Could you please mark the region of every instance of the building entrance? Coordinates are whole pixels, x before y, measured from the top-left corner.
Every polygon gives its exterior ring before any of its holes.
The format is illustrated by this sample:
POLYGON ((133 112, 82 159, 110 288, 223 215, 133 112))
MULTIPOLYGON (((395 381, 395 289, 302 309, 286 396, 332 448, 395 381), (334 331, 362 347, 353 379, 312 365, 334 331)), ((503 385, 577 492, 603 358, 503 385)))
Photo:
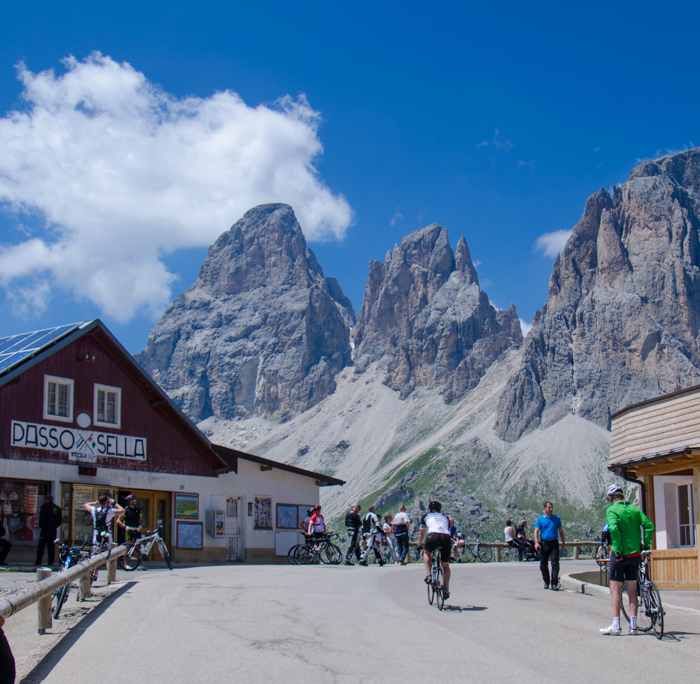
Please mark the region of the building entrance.
MULTIPOLYGON (((172 548, 170 536, 170 492, 124 489, 119 489, 117 499, 120 505, 126 508, 126 498, 131 495, 138 497, 138 504, 143 522, 142 534, 161 526, 165 528, 162 534, 167 547, 172 548)), ((121 544, 125 541, 124 529, 119 527, 116 533, 115 541, 121 544)), ((148 560, 161 560, 160 554, 155 546, 149 554, 148 560)))

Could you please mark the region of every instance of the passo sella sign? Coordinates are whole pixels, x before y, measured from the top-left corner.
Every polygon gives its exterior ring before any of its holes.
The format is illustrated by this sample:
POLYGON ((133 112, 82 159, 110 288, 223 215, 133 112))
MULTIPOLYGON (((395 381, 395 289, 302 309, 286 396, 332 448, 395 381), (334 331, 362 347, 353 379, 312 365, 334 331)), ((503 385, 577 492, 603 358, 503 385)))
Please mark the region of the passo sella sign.
POLYGON ((122 435, 48 425, 37 424, 13 420, 11 424, 11 446, 63 452, 67 453, 71 461, 95 463, 98 457, 123 458, 133 460, 147 460, 147 438, 122 435))

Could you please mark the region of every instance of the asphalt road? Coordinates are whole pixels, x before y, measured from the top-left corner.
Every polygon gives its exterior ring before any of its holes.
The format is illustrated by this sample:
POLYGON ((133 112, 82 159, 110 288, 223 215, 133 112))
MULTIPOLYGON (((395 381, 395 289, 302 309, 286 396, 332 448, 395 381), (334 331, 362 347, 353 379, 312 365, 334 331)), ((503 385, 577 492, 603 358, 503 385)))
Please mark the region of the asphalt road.
MULTIPOLYGON (((700 657, 700 615, 669 609, 666 616, 668 635, 662 642, 650 635, 602 637, 597 630, 610 623, 609 601, 576 593, 544 591, 536 564, 495 563, 453 566, 452 597, 443 613, 428 605, 421 567, 214 566, 128 574, 127 581, 85 629, 78 623, 69 648, 57 646, 44 660, 44 671, 28 681, 52 684, 91 684, 100 679, 126 678, 155 684, 239 682, 273 684, 425 682, 432 681, 458 682, 580 683, 608 681, 697 682, 700 657)), ((590 561, 564 563, 567 572, 590 568, 590 561)))

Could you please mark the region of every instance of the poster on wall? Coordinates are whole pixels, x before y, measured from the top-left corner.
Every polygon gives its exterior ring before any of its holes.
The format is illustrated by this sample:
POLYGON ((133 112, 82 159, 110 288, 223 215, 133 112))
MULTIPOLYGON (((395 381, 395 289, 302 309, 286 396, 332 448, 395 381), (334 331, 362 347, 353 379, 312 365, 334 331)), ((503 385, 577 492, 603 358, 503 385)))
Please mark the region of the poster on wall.
POLYGON ((297 529, 298 525, 298 506, 291 504, 284 504, 278 503, 276 506, 277 511, 276 518, 276 526, 280 529, 297 529))
POLYGON ((224 538, 225 534, 225 512, 222 510, 217 510, 214 514, 214 538, 224 538))
POLYGON ((226 496, 226 517, 238 517, 238 498, 234 496, 226 496))
POLYGON ((254 529, 263 530, 272 530, 272 501, 271 497, 261 496, 256 496, 254 502, 254 529))
POLYGON ((175 497, 175 518, 194 519, 198 519, 199 515, 198 504, 199 495, 196 493, 192 493, 176 492, 175 497))
POLYGON ((177 549, 203 549, 203 523, 199 522, 195 522, 177 521, 177 549))

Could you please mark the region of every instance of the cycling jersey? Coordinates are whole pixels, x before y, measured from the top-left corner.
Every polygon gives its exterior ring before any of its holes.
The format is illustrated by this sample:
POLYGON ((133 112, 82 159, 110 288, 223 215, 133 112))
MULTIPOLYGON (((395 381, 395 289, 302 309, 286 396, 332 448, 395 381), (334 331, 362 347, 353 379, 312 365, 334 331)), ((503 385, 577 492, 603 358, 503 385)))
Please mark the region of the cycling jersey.
POLYGON ((317 534, 325 532, 325 522, 322 514, 316 513, 310 517, 310 521, 313 526, 313 532, 317 534))
POLYGON ((641 538, 640 527, 644 527, 644 546, 649 547, 653 537, 654 526, 644 513, 634 505, 626 502, 615 502, 610 505, 606 512, 607 522, 609 526, 613 549, 614 553, 620 553, 624 556, 636 555, 640 553, 642 542, 641 538))
POLYGON ((443 514, 439 512, 429 512, 422 516, 420 523, 420 530, 427 530, 429 534, 433 533, 450 535, 450 530, 449 519, 443 514))
POLYGON ((125 508, 124 515, 124 522, 126 526, 131 527, 140 527, 140 521, 141 513, 139 507, 133 507, 129 506, 125 508))

